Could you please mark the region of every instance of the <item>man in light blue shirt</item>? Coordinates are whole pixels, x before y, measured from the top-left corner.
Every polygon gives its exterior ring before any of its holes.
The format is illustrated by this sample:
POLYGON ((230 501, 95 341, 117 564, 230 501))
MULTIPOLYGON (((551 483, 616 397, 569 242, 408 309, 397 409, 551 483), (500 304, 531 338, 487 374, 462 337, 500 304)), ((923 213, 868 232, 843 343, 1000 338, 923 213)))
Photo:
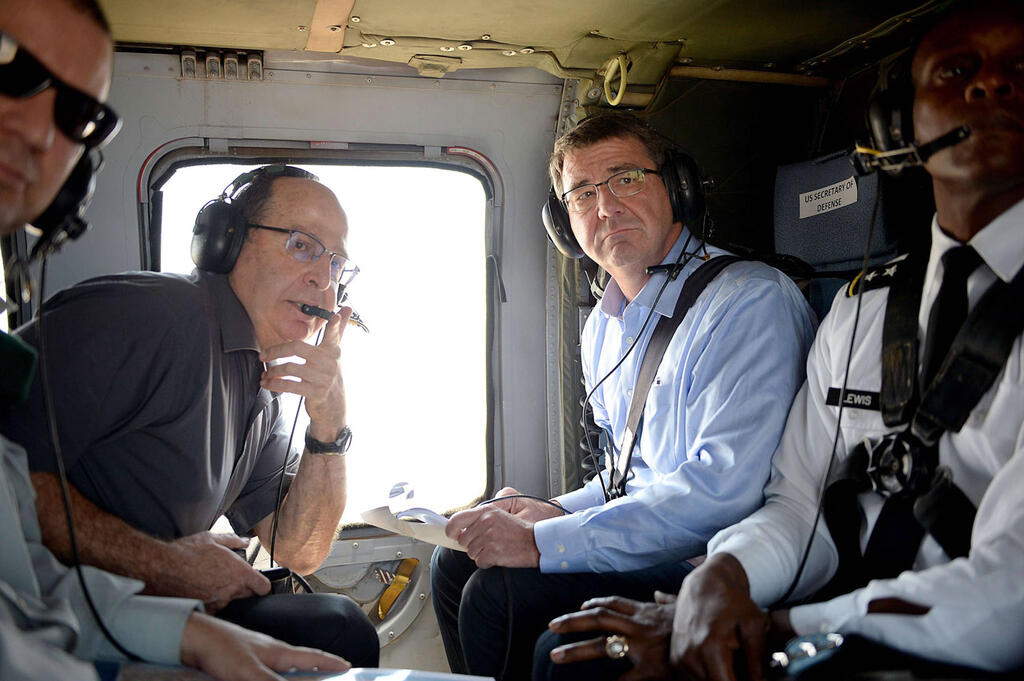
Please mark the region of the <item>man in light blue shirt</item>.
MULTIPOLYGON (((468 549, 466 555, 446 550, 436 551, 432 575, 436 609, 452 670, 512 679, 527 678, 534 642, 552 616, 575 608, 589 596, 675 590, 692 566, 686 560, 702 555, 711 536, 757 509, 791 402, 804 377, 803 363, 814 332, 810 311, 796 287, 781 273, 758 262, 734 263, 713 279, 677 327, 649 391, 623 497, 606 502, 607 473, 582 488, 554 499, 557 506, 516 498, 453 515, 446 532, 468 549)), ((664 177, 665 149, 658 135, 631 116, 608 115, 589 118, 557 142, 551 164, 552 181, 568 211, 571 228, 583 251, 612 275, 608 290, 586 324, 582 340, 583 369, 595 416, 619 452, 634 385, 657 318, 671 316, 682 287, 705 258, 726 253, 702 243, 675 217, 664 177), (681 274, 671 282, 664 271, 649 276, 648 266, 681 262, 681 274)), ((498 496, 517 493, 506 487, 498 496)))

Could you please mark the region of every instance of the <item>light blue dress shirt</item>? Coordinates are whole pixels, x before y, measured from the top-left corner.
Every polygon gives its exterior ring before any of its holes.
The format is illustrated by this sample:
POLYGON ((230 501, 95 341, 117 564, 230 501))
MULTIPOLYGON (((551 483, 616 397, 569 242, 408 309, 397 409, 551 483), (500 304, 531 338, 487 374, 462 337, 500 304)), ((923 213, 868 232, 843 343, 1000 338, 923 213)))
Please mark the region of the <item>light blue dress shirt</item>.
MULTIPOLYGON (((572 514, 537 522, 534 528, 542 572, 627 571, 702 555, 711 536, 761 507, 773 452, 780 438, 791 403, 804 379, 804 361, 814 335, 813 314, 796 286, 784 274, 757 261, 732 263, 711 282, 680 323, 665 354, 646 401, 640 435, 633 456, 627 496, 605 503, 598 479, 556 499, 572 514)), ((693 257, 676 280, 668 283, 646 328, 641 327, 668 275, 654 274, 634 300, 627 303, 614 280, 587 321, 582 337, 582 365, 588 392, 617 363, 638 334, 641 340, 619 368, 598 387, 591 399, 596 423, 608 433, 617 450, 621 446, 633 387, 657 317, 671 315, 684 282, 704 261, 693 257)), ((689 235, 685 229, 663 262, 674 263, 689 235)), ((727 252, 708 246, 711 257, 727 252)))

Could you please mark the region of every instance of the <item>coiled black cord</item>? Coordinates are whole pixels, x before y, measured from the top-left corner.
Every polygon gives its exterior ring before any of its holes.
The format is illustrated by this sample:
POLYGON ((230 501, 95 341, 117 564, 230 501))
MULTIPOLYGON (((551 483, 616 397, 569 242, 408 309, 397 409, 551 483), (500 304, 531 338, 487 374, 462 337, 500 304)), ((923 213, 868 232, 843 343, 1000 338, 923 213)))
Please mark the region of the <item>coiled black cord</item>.
POLYGON ((45 253, 41 260, 39 295, 39 312, 35 321, 39 347, 39 361, 41 390, 51 442, 57 467, 72 557, 72 568, 76 573, 82 592, 91 614, 104 637, 123 655, 131 661, 142 662, 143 658, 133 653, 120 643, 108 628, 98 612, 83 575, 80 556, 75 535, 70 495, 54 407, 49 389, 45 327, 43 321, 47 259, 45 253))
POLYGON ((875 194, 861 269, 852 286, 860 284, 856 291, 857 299, 854 319, 842 385, 840 389, 839 404, 833 441, 828 463, 818 490, 815 515, 810 532, 797 572, 784 595, 776 601, 775 606, 785 603, 791 596, 795 590, 806 566, 817 528, 822 514, 824 497, 830 475, 835 461, 841 429, 841 419, 843 413, 854 346, 860 317, 864 286, 863 279, 868 268, 870 260, 870 250, 875 227, 881 189, 880 185, 875 194))
POLYGON ((490 499, 484 500, 476 504, 477 507, 511 499, 522 498, 537 501, 555 508, 559 510, 564 515, 568 515, 572 513, 559 504, 548 499, 528 494, 520 493, 510 495, 495 497, 490 499))
MULTIPOLYGON (((272 529, 271 542, 269 554, 270 566, 274 567, 274 560, 278 527, 278 520, 283 499, 283 483, 286 476, 286 471, 288 464, 288 456, 292 450, 295 433, 304 402, 304 396, 299 396, 299 400, 293 420, 285 455, 285 459, 280 470, 277 488, 274 517, 272 523, 272 529)), ((316 338, 315 345, 319 346, 326 328, 326 323, 320 330, 316 338)), ((308 583, 303 578, 302 583, 309 593, 313 593, 308 583)), ((291 575, 298 577, 294 570, 291 575)))

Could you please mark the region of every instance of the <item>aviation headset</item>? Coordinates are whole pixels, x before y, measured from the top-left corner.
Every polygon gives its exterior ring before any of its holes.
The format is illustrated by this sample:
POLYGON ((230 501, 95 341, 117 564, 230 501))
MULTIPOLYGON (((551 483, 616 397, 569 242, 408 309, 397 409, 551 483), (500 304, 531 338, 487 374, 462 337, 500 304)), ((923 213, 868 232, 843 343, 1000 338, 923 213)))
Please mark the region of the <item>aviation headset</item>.
POLYGON ((87 148, 78 161, 50 204, 39 217, 32 221, 31 225, 42 232, 32 251, 29 260, 56 251, 65 241, 77 239, 88 229, 89 225, 84 219, 85 210, 94 193, 95 185, 95 176, 102 166, 102 156, 99 150, 94 148, 87 148))
POLYGON ((867 114, 869 129, 874 148, 883 151, 890 151, 908 146, 914 141, 914 135, 912 115, 913 101, 912 89, 906 83, 880 91, 869 103, 867 114))
MULTIPOLYGON (((704 187, 698 167, 693 158, 679 150, 667 149, 659 172, 667 191, 674 222, 681 222, 694 232, 697 225, 702 225, 706 206, 704 187)), ((584 253, 571 229, 569 214, 563 202, 552 186, 542 210, 542 221, 549 239, 562 254, 573 259, 583 258, 584 253)), ((702 238, 703 234, 694 234, 702 238)))
POLYGON ((858 144, 851 156, 854 167, 861 176, 879 169, 889 175, 898 176, 907 168, 922 166, 935 153, 963 141, 971 134, 968 127, 960 126, 926 143, 917 143, 913 126, 913 90, 910 73, 912 56, 916 51, 915 47, 898 59, 890 70, 890 77, 897 81, 873 96, 867 110, 867 120, 871 146, 865 147, 858 144))
POLYGON ((242 173, 225 188, 219 197, 206 203, 196 217, 191 244, 191 258, 199 270, 215 273, 229 273, 233 268, 247 235, 247 221, 242 208, 236 201, 240 194, 260 177, 276 178, 287 177, 320 181, 317 176, 305 170, 284 164, 273 164, 242 173))

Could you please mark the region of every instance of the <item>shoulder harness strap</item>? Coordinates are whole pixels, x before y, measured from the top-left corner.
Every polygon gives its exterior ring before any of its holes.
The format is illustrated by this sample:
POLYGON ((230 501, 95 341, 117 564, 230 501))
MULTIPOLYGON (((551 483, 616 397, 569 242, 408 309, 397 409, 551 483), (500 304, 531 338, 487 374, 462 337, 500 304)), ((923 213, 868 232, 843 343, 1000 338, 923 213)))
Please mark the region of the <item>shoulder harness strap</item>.
MULTIPOLYGON (((906 431, 895 436, 920 445, 914 455, 925 468, 926 488, 908 492, 913 500, 913 516, 951 558, 969 555, 975 506, 954 483, 948 468, 938 465, 937 441, 945 431, 958 432, 982 397, 991 388, 1007 360, 1014 343, 1024 330, 1024 306, 1019 305, 1024 293, 1024 267, 1009 284, 998 279, 982 296, 957 334, 935 378, 918 402, 917 318, 923 287, 924 262, 911 256, 907 262, 906 275, 898 278, 888 298, 883 336, 881 409, 887 426, 910 424, 906 431)), ((861 443, 830 477, 825 502, 826 519, 840 553, 840 569, 832 585, 847 590, 866 577, 870 567, 856 545, 859 529, 852 513, 856 511, 856 494, 872 489, 863 468, 870 458, 868 443, 861 443)), ((905 562, 908 567, 921 540, 917 541, 905 562)), ((876 525, 869 543, 869 549, 880 528, 876 525)), ((898 499, 890 496, 887 505, 898 499)))
POLYGON ((917 375, 919 344, 918 337, 918 314, 921 302, 927 257, 920 254, 906 255, 901 262, 891 265, 897 270, 886 280, 893 285, 888 296, 884 320, 882 353, 881 357, 882 371, 880 397, 880 409, 885 425, 892 427, 909 422, 916 404, 917 392, 917 375))
POLYGON ((640 423, 648 394, 662 359, 679 324, 708 284, 727 266, 744 258, 723 254, 704 263, 686 279, 678 298, 672 316, 659 318, 644 354, 631 401, 619 456, 613 461, 609 458, 611 482, 609 491, 613 498, 624 496, 632 455, 639 433, 640 423))
POLYGON ((933 381, 925 393, 912 422, 912 430, 924 443, 935 443, 944 431, 959 432, 973 409, 994 383, 1008 357, 1015 340, 1024 330, 1024 267, 1007 283, 997 279, 978 302, 957 334, 947 355, 933 381))

